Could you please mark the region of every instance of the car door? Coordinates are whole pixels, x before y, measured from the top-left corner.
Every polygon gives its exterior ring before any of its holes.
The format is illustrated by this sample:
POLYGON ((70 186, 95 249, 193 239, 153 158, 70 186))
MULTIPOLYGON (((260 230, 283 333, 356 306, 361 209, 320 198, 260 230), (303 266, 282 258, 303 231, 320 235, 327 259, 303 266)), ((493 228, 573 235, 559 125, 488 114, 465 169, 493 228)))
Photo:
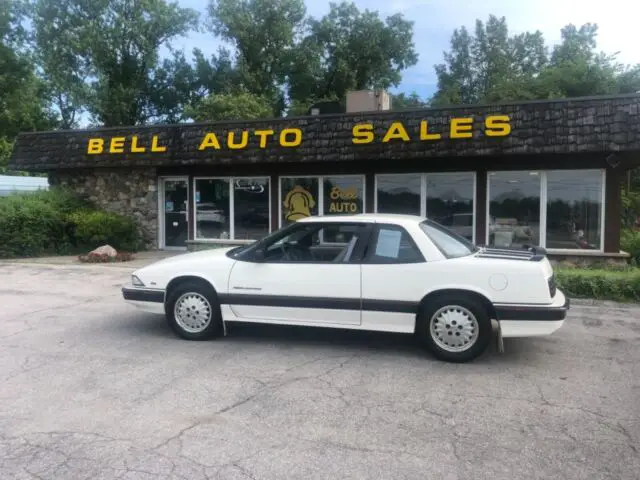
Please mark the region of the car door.
POLYGON ((288 235, 262 247, 262 256, 257 260, 244 259, 236 262, 229 276, 227 302, 237 318, 241 320, 275 323, 295 323, 315 325, 359 325, 361 321, 361 265, 358 256, 365 247, 370 226, 361 222, 299 222, 288 235))
POLYGON ((370 234, 365 256, 362 260, 362 325, 364 329, 404 332, 413 332, 417 305, 417 297, 424 289, 422 283, 428 280, 423 278, 425 274, 425 257, 408 232, 401 225, 377 224, 370 234))

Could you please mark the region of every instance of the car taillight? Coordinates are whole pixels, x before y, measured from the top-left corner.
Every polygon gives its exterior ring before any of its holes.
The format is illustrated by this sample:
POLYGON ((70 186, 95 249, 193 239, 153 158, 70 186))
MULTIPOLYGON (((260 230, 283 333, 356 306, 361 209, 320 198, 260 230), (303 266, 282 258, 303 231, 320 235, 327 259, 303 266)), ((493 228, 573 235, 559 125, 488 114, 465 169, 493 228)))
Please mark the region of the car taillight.
POLYGON ((556 285, 555 274, 553 274, 550 278, 549 276, 548 283, 549 291, 551 298, 555 297, 556 293, 557 286, 556 285))

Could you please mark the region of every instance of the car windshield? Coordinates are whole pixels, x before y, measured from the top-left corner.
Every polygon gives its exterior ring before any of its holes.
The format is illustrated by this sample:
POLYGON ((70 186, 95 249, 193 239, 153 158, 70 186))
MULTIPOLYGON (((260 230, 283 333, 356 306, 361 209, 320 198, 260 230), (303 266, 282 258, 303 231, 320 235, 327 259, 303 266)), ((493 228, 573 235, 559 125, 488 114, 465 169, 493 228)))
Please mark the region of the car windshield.
POLYGON ((421 229, 447 258, 456 258, 469 255, 480 249, 464 237, 435 222, 426 220, 420 223, 421 229))

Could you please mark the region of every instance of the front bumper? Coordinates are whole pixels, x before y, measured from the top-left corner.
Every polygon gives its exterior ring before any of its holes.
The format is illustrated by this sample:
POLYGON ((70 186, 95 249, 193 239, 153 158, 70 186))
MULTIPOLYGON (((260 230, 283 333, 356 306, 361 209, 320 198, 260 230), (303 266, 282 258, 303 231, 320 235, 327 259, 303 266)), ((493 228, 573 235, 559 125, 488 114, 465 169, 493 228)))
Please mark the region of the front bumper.
POLYGON ((139 309, 153 313, 163 314, 164 310, 165 290, 133 286, 129 284, 122 287, 122 294, 125 301, 139 309))
POLYGON ((531 305, 495 304, 496 315, 501 331, 503 337, 525 337, 550 335, 563 326, 567 313, 570 308, 570 299, 563 294, 563 292, 558 289, 552 303, 548 305, 531 305))

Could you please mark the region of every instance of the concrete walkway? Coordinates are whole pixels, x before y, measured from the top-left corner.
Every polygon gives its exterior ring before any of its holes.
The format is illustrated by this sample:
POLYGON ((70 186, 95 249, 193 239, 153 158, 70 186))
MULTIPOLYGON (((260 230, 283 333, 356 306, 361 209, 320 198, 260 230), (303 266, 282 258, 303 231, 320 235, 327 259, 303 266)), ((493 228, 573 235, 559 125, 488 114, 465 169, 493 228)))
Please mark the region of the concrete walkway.
POLYGON ((8 259, 0 260, 0 264, 5 263, 15 263, 27 265, 68 266, 94 267, 98 266, 108 268, 120 268, 133 269, 141 267, 162 259, 187 253, 186 251, 142 251, 134 254, 134 259, 126 262, 100 263, 84 263, 79 260, 77 255, 42 257, 30 258, 8 259))

